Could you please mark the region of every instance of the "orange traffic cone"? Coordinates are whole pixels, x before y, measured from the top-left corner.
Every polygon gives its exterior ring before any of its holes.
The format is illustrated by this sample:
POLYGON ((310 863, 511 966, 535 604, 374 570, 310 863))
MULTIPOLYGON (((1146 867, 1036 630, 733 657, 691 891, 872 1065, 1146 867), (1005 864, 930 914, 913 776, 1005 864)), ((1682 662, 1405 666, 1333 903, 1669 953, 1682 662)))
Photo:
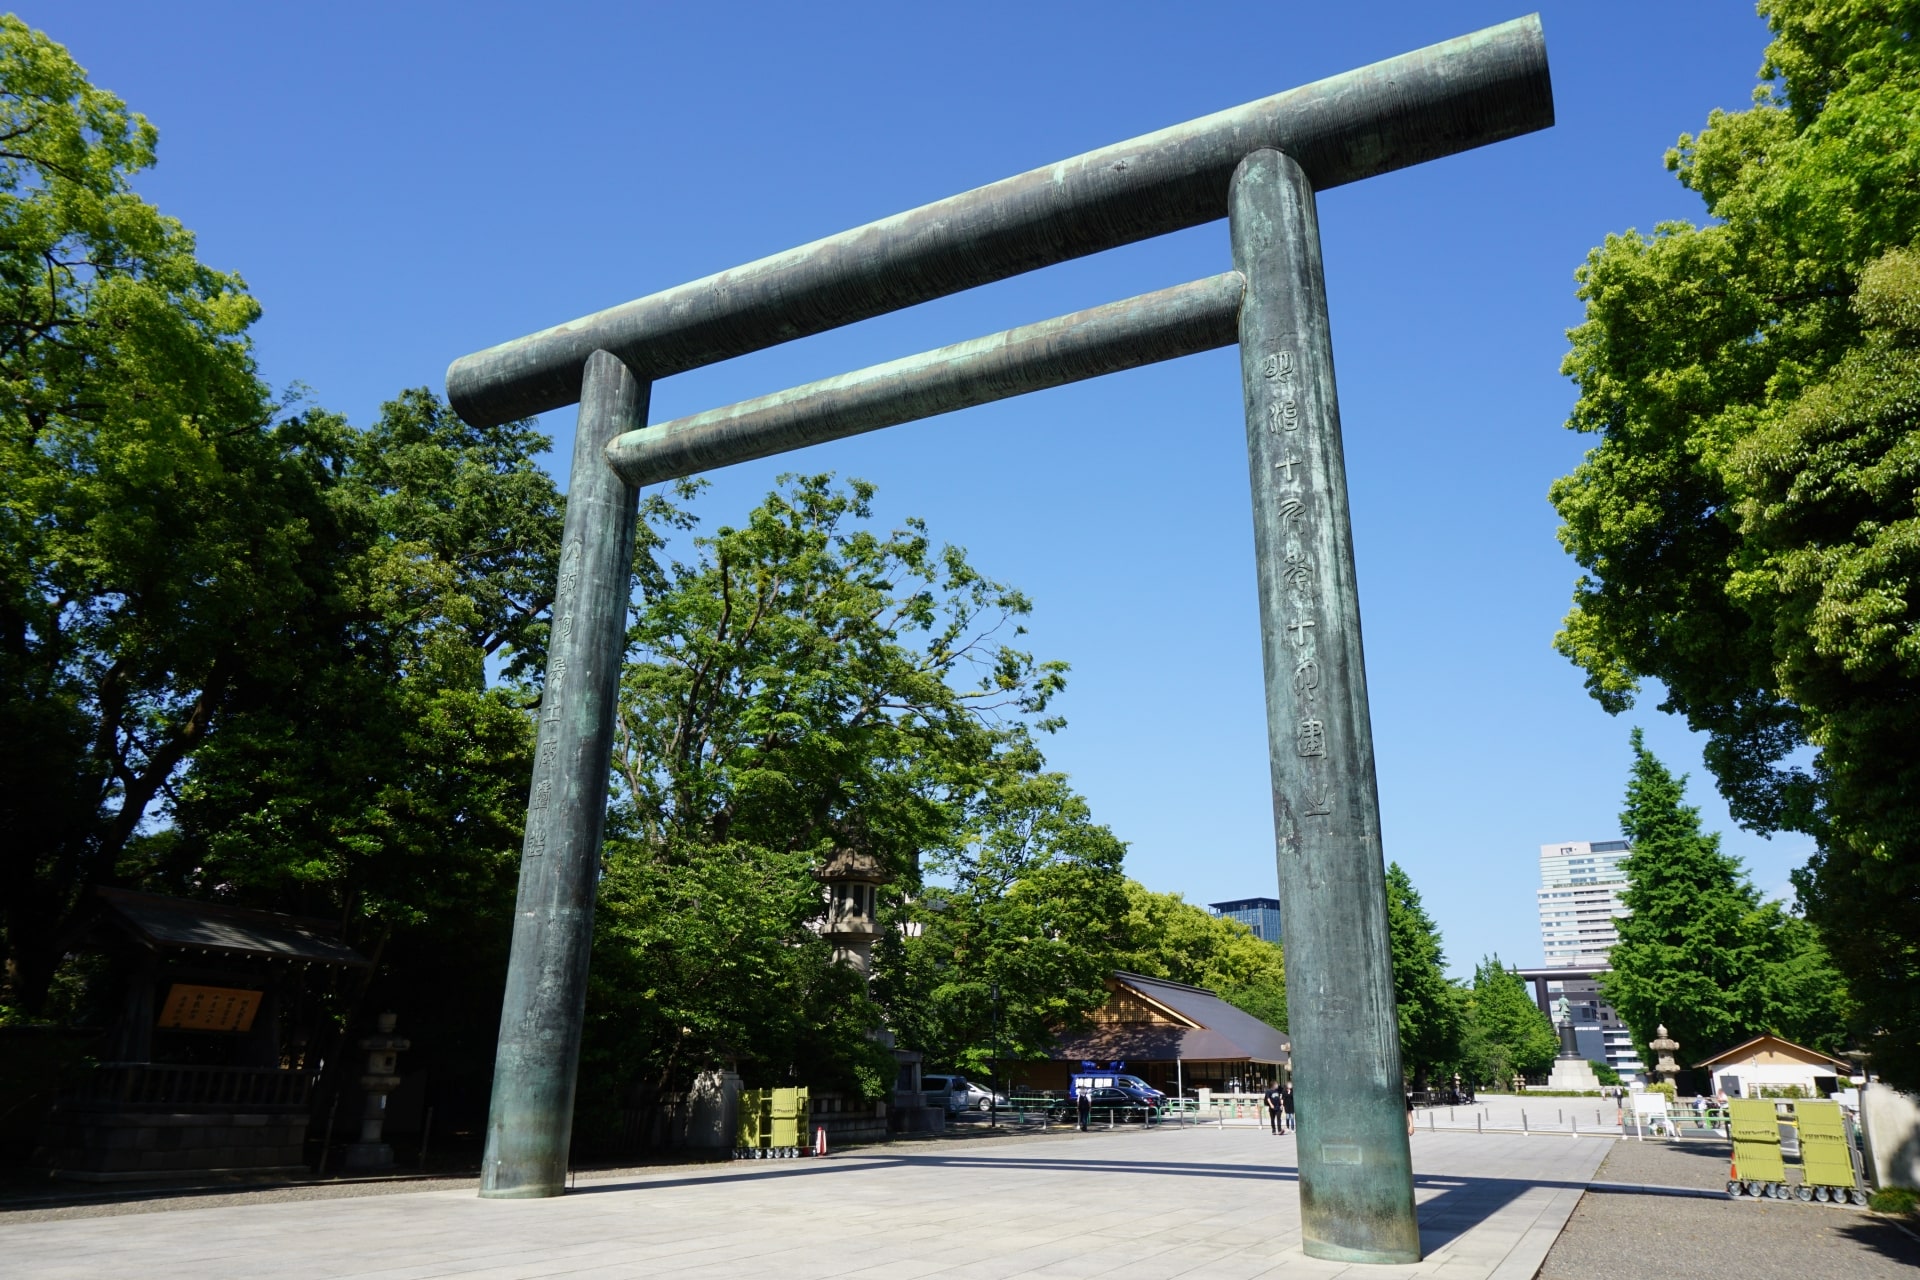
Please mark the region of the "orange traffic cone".
POLYGON ((828 1153, 828 1144, 826 1131, 824 1126, 817 1126, 813 1154, 817 1157, 825 1157, 828 1153))

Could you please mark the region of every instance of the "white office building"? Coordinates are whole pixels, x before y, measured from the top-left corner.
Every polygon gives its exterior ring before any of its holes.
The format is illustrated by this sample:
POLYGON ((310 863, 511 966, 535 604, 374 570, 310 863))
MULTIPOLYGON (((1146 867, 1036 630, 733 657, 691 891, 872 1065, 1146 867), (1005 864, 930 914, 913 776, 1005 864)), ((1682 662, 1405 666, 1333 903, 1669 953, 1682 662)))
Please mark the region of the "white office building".
POLYGON ((1618 936, 1615 919, 1628 913, 1620 897, 1628 883, 1622 866, 1632 850, 1626 840, 1562 842, 1540 846, 1541 885, 1537 897, 1545 966, 1604 966, 1618 936))
POLYGON ((1618 939, 1616 919, 1629 914, 1621 897, 1628 883, 1623 866, 1632 849, 1626 840, 1558 842, 1540 846, 1541 886, 1537 893, 1544 965, 1520 973, 1534 985, 1540 1007, 1554 1017, 1563 996, 1580 1055, 1615 1068, 1626 1079, 1640 1078, 1645 1069, 1632 1045, 1630 1033, 1599 991, 1599 978, 1609 970, 1610 951, 1618 939))

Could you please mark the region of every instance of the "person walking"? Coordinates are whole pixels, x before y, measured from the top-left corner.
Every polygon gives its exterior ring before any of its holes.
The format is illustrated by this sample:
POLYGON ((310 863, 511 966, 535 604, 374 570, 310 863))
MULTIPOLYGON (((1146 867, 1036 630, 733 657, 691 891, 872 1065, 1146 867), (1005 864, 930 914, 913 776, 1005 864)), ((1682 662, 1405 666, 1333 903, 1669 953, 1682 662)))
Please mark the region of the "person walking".
POLYGON ((1410 1137, 1415 1133, 1415 1102, 1413 1093, 1409 1090, 1406 1094, 1407 1126, 1407 1132, 1410 1137))
POLYGON ((1270 1085, 1263 1095, 1262 1100, 1268 1110, 1270 1123, 1270 1132, 1277 1137, 1283 1132, 1284 1114, 1282 1099, 1277 1085, 1270 1085))
POLYGON ((1284 1089, 1282 1095, 1282 1103, 1284 1114, 1284 1127, 1286 1132, 1293 1132, 1295 1128, 1295 1104, 1293 1088, 1290 1082, 1284 1089))
POLYGON ((1075 1090, 1079 1131, 1086 1132, 1090 1129, 1091 1104, 1090 1089, 1086 1086, 1076 1086, 1075 1090))

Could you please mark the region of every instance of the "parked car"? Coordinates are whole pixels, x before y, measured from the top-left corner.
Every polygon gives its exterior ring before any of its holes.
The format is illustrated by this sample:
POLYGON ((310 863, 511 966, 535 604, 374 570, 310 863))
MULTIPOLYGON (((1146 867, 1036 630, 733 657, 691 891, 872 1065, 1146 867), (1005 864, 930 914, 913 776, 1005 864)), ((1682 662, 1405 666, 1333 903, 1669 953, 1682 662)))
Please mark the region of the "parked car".
POLYGON ((1070 1078, 1071 1085, 1070 1095, 1077 1097, 1081 1090, 1119 1089, 1127 1093, 1134 1101, 1147 1106, 1158 1107, 1166 1101, 1166 1094, 1148 1085, 1137 1076, 1107 1072, 1076 1074, 1070 1078))
POLYGON ((1156 1105, 1165 1101, 1167 1094, 1149 1085, 1138 1076, 1122 1074, 1114 1077, 1116 1086, 1133 1090, 1137 1095, 1154 1101, 1156 1105))
POLYGON ((1008 1106, 1007 1095, 966 1080, 967 1104, 970 1108, 983 1112, 992 1111, 996 1104, 1003 1109, 1008 1106))
MULTIPOLYGON (((1114 1085, 1084 1087, 1084 1091, 1090 1100, 1092 1117, 1103 1124, 1111 1119, 1127 1122, 1148 1120, 1158 1111, 1158 1103, 1134 1088, 1114 1085)), ((1055 1115, 1064 1121, 1071 1123, 1077 1116, 1077 1102, 1072 1099, 1063 1100, 1055 1115)))
POLYGON ((922 1075, 922 1092, 928 1106, 943 1106, 951 1116, 966 1112, 970 1104, 967 1081, 961 1076, 938 1074, 922 1075))

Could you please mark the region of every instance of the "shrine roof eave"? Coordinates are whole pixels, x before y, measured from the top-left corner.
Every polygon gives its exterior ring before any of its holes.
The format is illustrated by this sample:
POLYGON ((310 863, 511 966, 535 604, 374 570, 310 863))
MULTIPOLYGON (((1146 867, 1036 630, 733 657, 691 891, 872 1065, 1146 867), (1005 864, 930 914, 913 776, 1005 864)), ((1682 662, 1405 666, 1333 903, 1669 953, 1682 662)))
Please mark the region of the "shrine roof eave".
POLYGON ((332 923, 228 905, 101 887, 95 891, 104 904, 106 917, 145 946, 160 952, 193 952, 355 968, 366 968, 371 961, 337 939, 338 929, 332 923))

